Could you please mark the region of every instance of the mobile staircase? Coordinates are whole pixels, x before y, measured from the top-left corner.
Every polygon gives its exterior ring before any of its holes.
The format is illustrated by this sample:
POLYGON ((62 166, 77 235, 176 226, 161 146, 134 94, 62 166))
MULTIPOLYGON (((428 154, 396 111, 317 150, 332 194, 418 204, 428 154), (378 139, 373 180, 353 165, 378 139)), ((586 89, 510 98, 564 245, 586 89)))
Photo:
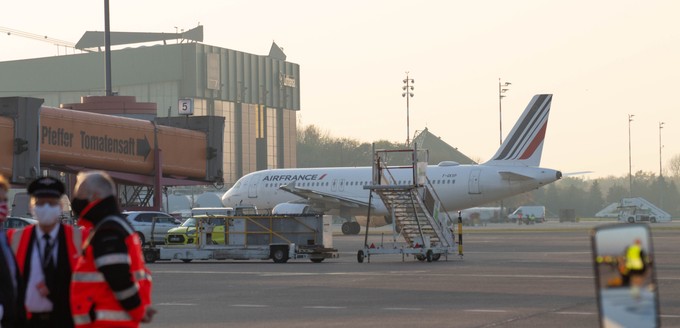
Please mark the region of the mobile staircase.
MULTIPOLYGON (((428 152, 423 150, 419 151, 415 149, 381 150, 374 151, 372 170, 372 184, 363 187, 370 190, 366 233, 364 244, 364 248, 358 251, 357 259, 360 264, 366 257, 370 263, 370 255, 387 254, 402 254, 402 261, 406 254, 413 254, 417 260, 430 262, 439 260, 442 254, 448 259, 448 254, 454 254, 456 245, 453 232, 453 221, 443 207, 435 190, 426 177, 428 152), (397 243, 396 233, 391 246, 368 244, 368 234, 373 198, 374 194, 378 196, 387 209, 392 218, 393 232, 399 231, 406 243, 397 243), (398 153, 410 157, 410 163, 406 165, 389 166, 387 160, 398 153), (425 160, 419 162, 419 154, 425 160), (403 178, 408 171, 408 178, 403 178)), ((462 258, 462 220, 459 215, 458 222, 459 237, 458 252, 462 258)))

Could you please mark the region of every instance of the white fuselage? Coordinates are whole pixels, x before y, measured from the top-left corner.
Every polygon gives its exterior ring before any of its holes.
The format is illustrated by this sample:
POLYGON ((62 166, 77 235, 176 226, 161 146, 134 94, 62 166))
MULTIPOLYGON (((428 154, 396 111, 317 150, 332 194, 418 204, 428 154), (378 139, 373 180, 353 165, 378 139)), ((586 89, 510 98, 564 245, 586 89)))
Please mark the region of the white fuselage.
MULTIPOLYGON (((222 197, 223 206, 254 205, 259 209, 271 209, 278 204, 289 202, 305 202, 306 200, 289 192, 279 189, 280 185, 287 185, 294 181, 296 188, 316 191, 343 199, 349 199, 365 203, 369 202, 369 191, 363 187, 371 184, 371 167, 358 167, 354 168, 310 168, 265 170, 251 173, 243 177, 230 189, 222 197)), ((445 211, 454 211, 481 205, 538 188, 544 185, 555 181, 561 177, 561 173, 555 170, 534 167, 485 165, 432 165, 427 167, 427 176, 440 199, 445 211), (520 176, 531 177, 524 179, 504 179, 499 172, 511 172, 520 176)), ((336 206, 328 205, 322 209, 326 214, 346 216, 366 215, 366 207, 336 206)), ((399 184, 411 184, 413 171, 409 169, 392 170, 392 174, 399 184)), ((372 197, 372 215, 388 215, 387 210, 379 197, 372 197)))

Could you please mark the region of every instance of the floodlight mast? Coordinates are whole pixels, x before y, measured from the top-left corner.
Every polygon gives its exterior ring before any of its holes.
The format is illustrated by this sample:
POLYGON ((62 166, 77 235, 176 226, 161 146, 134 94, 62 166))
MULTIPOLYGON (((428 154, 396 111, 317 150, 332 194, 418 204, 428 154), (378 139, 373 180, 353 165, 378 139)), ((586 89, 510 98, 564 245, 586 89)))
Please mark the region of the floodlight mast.
POLYGON ((407 70, 406 77, 403 81, 404 85, 402 88, 403 92, 401 96, 406 98, 407 119, 406 126, 407 130, 406 147, 410 147, 410 133, 409 120, 410 122, 409 113, 409 98, 414 97, 413 89, 414 91, 414 79, 409 78, 409 73, 407 70))
POLYGON ((106 82, 105 86, 106 90, 106 96, 113 96, 112 88, 111 71, 111 47, 110 32, 109 9, 109 0, 104 0, 105 22, 105 48, 106 82))

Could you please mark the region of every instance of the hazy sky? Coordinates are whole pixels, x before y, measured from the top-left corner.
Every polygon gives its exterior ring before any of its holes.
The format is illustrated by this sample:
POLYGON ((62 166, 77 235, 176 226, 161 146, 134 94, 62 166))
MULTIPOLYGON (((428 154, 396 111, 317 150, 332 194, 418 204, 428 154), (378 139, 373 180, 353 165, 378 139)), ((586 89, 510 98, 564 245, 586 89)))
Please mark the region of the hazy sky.
MULTIPOLYGON (((111 31, 175 32, 175 27, 187 30, 200 23, 205 28, 204 43, 266 56, 273 39, 283 48, 290 61, 301 65, 301 125, 315 124, 334 136, 368 141, 383 139, 402 142, 406 140, 406 104, 400 90, 407 70, 416 83, 410 109, 410 134, 425 127, 472 158, 485 161, 496 152, 499 140, 498 77, 513 83, 503 103, 503 128, 504 138, 534 93, 554 93, 554 97, 541 165, 567 172, 593 170, 587 177, 628 174, 628 114, 635 114, 631 127, 633 170, 659 172, 659 122, 666 122, 662 132, 664 169, 672 155, 680 154, 680 51, 680 1, 403 1, 238 1, 112 0, 111 5, 111 31)), ((3 3, 0 26, 75 42, 88 30, 103 30, 103 1, 83 0, 47 1, 23 0, 3 3)), ((57 55, 57 48, 47 43, 1 34, 0 39, 0 61, 57 55)))

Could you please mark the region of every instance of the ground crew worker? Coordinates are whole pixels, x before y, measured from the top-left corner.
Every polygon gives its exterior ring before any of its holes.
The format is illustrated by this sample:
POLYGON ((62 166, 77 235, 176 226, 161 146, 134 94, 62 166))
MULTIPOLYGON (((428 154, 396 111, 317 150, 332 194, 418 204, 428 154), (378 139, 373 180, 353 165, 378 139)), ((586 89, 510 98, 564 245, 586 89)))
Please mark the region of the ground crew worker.
POLYGON ((4 223, 8 215, 7 194, 10 186, 7 180, 0 174, 0 327, 13 328, 25 327, 25 313, 23 305, 23 279, 22 279, 4 229, 4 223))
POLYGON ((83 245, 83 255, 77 263, 71 283, 71 307, 76 327, 138 327, 140 322, 150 322, 155 311, 151 306, 151 276, 144 263, 139 237, 126 220, 121 217, 113 181, 104 171, 92 171, 78 173, 73 199, 71 203, 72 209, 80 218, 77 223, 91 229, 83 245))
POLYGON ((626 272, 626 276, 623 281, 627 284, 633 283, 632 284, 637 286, 641 285, 641 278, 645 271, 646 267, 644 261, 644 252, 641 247, 641 243, 640 239, 636 239, 633 244, 626 248, 626 254, 625 264, 626 272))
POLYGON ((11 244, 17 260, 19 269, 26 284, 25 295, 25 304, 28 320, 28 327, 74 327, 70 307, 69 287, 71 282, 71 273, 81 253, 81 233, 79 229, 72 226, 61 223, 60 218, 63 211, 61 199, 65 191, 65 185, 60 181, 52 177, 42 177, 33 181, 27 188, 28 193, 31 197, 30 209, 33 216, 37 221, 37 225, 30 225, 24 228, 13 231, 10 235, 11 244))

